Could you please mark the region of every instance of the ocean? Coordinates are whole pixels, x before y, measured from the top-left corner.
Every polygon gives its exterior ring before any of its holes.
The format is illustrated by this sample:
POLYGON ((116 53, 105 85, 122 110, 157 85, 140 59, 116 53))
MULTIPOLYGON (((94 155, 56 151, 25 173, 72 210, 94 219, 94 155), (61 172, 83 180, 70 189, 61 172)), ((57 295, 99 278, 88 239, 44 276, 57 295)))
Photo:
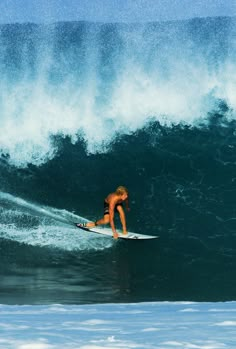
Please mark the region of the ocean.
POLYGON ((35 305, 15 306, 0 305, 0 328, 1 332, 0 345, 1 349, 83 349, 165 349, 179 348, 184 349, 234 349, 236 344, 235 331, 236 321, 236 306, 235 302, 216 303, 168 302, 116 304, 100 304, 75 306, 53 304, 49 306, 35 305))
MULTIPOLYGON (((236 93, 235 67, 236 57, 236 19, 224 17, 140 24, 110 24, 79 22, 64 22, 46 25, 26 24, 0 25, 0 300, 4 305, 46 305, 50 304, 79 305, 84 304, 193 301, 198 302, 222 302, 235 300, 236 290, 235 270, 236 266, 236 138, 235 127, 236 93), (131 211, 127 213, 128 231, 159 236, 155 241, 119 241, 79 231, 73 226, 73 222, 99 219, 103 213, 103 201, 107 194, 115 190, 118 185, 125 185, 129 191, 131 211)), ((119 220, 116 216, 116 223, 119 228, 119 220)))

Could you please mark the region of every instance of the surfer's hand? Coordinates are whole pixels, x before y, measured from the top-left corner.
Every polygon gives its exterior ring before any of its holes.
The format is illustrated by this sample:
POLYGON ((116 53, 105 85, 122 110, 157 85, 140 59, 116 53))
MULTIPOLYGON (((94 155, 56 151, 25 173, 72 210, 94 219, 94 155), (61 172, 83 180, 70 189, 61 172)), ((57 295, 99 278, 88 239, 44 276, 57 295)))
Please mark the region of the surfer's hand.
POLYGON ((114 239, 118 239, 118 235, 119 236, 117 232, 115 232, 117 231, 113 232, 113 237, 114 239))

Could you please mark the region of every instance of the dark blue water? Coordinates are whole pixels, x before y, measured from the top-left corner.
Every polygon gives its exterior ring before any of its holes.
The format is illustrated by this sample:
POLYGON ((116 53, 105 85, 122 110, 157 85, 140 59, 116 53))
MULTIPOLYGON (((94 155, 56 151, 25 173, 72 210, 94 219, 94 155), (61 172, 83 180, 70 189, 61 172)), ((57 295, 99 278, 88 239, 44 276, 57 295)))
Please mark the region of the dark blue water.
POLYGON ((235 77, 235 18, 209 18, 200 20, 132 25, 77 23, 62 23, 48 26, 24 25, 10 25, 0 27, 0 148, 1 152, 0 171, 0 303, 53 303, 133 302, 156 300, 182 300, 215 301, 234 300, 236 292, 235 272, 236 262, 236 215, 235 194, 236 190, 235 77), (127 213, 128 229, 135 232, 160 236, 156 241, 118 241, 80 232, 71 223, 85 217, 94 220, 103 214, 103 198, 119 185, 125 185, 129 188, 131 212, 127 213))

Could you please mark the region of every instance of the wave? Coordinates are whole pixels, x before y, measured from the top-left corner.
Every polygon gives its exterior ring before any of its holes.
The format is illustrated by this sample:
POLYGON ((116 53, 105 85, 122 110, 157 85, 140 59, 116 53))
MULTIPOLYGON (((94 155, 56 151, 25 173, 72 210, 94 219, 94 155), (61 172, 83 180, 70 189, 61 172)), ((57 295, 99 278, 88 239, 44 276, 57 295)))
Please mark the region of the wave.
POLYGON ((54 158, 58 152, 58 147, 55 137, 68 138, 73 145, 81 139, 85 140, 87 153, 107 152, 110 148, 110 144, 118 134, 131 134, 144 127, 151 119, 168 126, 179 124, 197 125, 207 123, 208 113, 218 110, 222 100, 227 106, 226 117, 230 119, 235 118, 235 58, 236 50, 234 37, 236 25, 235 18, 208 18, 163 23, 135 24, 97 24, 82 22, 59 23, 52 25, 15 24, 0 26, 0 125, 1 129, 0 152, 13 166, 24 167, 30 164, 41 165, 54 158))
POLYGON ((34 299, 61 299, 65 296, 71 302, 77 302, 79 284, 85 301, 125 301, 167 299, 229 300, 235 297, 235 257, 236 245, 235 192, 236 188, 235 81, 235 18, 208 18, 164 23, 126 24, 61 23, 52 25, 9 25, 0 27, 0 187, 0 238, 1 260, 4 289, 8 298, 9 282, 14 284, 12 294, 21 294, 25 289, 25 265, 29 270, 28 289, 30 293, 32 278, 34 299), (160 236, 154 245, 119 242, 81 232, 72 227, 71 221, 97 220, 103 214, 103 198, 119 185, 124 185, 129 189, 131 210, 127 215, 128 230, 140 233, 160 236), (23 291, 17 288, 19 274, 23 291), (48 298, 43 293, 48 287, 48 298))

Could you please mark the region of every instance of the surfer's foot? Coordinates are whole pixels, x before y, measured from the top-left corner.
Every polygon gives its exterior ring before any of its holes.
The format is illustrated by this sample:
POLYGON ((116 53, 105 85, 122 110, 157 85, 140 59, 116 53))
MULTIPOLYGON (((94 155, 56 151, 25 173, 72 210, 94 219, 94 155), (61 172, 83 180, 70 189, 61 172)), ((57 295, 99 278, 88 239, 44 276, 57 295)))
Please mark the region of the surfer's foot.
POLYGON ((76 223, 76 226, 79 227, 83 228, 87 228, 87 223, 76 223))
POLYGON ((96 226, 97 225, 96 222, 88 222, 86 223, 77 223, 76 226, 82 228, 88 228, 88 229, 96 226))
POLYGON ((123 231, 123 235, 127 235, 129 233, 127 231, 123 231))
POLYGON ((87 223, 76 223, 76 226, 79 228, 86 228, 84 229, 89 228, 87 223))
POLYGON ((97 225, 96 222, 88 222, 87 224, 86 222, 86 227, 89 228, 95 227, 97 225))

